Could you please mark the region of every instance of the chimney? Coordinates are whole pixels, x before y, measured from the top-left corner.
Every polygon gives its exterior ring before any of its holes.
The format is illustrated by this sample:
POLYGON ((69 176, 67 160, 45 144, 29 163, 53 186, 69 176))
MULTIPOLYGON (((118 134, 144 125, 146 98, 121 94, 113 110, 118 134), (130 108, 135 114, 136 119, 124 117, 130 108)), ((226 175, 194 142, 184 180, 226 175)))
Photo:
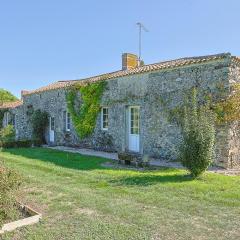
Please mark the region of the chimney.
POLYGON ((133 69, 137 67, 138 67, 138 56, 134 54, 128 53, 123 53, 122 56, 122 70, 126 70, 133 69))
POLYGON ((22 90, 21 93, 21 99, 23 99, 23 96, 29 92, 25 90, 22 90))

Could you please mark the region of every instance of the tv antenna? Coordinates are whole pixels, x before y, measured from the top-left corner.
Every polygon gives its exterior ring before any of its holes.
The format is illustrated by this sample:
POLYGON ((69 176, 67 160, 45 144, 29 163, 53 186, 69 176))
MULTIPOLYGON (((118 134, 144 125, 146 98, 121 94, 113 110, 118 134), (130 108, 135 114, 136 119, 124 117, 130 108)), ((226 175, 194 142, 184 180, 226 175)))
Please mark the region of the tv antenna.
POLYGON ((139 28, 139 47, 138 62, 138 66, 140 66, 141 60, 142 43, 142 30, 146 31, 144 32, 149 32, 147 28, 140 22, 137 23, 137 24, 139 28))

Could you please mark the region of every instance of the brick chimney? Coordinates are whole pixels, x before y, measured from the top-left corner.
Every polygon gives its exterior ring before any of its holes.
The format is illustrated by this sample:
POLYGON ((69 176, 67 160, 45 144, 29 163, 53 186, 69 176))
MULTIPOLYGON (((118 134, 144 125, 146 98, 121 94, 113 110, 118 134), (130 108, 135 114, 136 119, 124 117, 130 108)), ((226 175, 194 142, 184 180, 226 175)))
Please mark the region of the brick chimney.
POLYGON ((134 54, 128 53, 123 53, 122 56, 122 70, 126 70, 133 69, 137 67, 138 67, 138 56, 134 54))
POLYGON ((29 92, 25 90, 22 90, 21 93, 21 99, 23 99, 23 96, 29 92))

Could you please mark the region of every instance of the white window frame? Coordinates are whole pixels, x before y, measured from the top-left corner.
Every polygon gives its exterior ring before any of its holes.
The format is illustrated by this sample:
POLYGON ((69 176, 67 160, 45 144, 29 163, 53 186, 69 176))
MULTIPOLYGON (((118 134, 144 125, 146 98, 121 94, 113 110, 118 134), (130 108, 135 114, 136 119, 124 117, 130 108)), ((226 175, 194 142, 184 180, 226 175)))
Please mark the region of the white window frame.
POLYGON ((103 131, 107 131, 109 126, 109 108, 107 107, 102 107, 101 110, 101 128, 103 131), (104 118, 103 110, 106 109, 107 109, 107 116, 108 122, 107 120, 108 124, 108 125, 107 129, 105 126, 104 128, 104 123, 103 116, 104 118))
POLYGON ((65 128, 67 132, 68 130, 68 133, 71 129, 71 117, 69 112, 65 111, 65 124, 66 122, 65 128))
POLYGON ((130 106, 129 120, 130 134, 133 135, 140 135, 140 107, 138 106, 130 106), (138 116, 137 127, 133 125, 132 124, 133 120, 131 118, 131 113, 132 109, 134 112, 134 109, 137 109, 138 112, 138 116), (132 133, 132 129, 133 131, 135 127, 137 129, 137 133, 134 133, 134 130, 132 133))

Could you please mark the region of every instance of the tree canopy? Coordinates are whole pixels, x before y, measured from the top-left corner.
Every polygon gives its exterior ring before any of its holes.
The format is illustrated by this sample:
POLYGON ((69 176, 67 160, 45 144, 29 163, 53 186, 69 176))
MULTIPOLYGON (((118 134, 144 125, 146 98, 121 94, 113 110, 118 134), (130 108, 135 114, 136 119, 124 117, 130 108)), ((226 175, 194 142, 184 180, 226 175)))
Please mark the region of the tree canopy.
POLYGON ((10 102, 18 100, 13 94, 8 91, 1 88, 0 89, 0 105, 1 105, 6 102, 10 102))

